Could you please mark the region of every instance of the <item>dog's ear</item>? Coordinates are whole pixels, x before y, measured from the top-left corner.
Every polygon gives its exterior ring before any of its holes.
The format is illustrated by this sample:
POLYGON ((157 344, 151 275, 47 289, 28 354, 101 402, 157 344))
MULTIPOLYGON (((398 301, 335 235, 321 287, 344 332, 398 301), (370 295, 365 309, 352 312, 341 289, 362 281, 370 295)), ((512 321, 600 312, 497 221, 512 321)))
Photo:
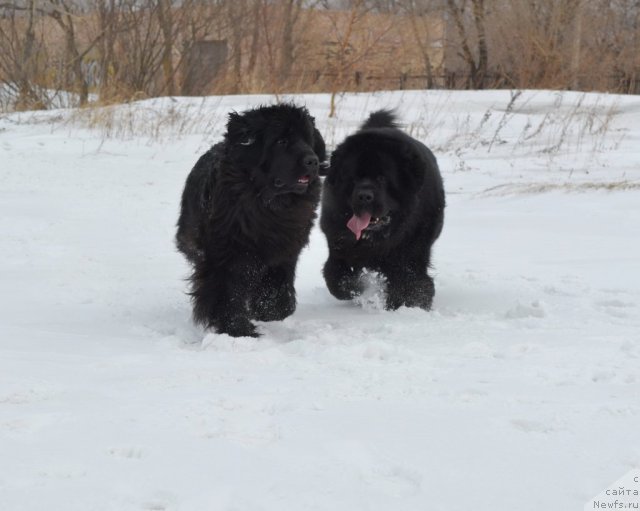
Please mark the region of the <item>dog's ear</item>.
POLYGON ((326 182, 333 186, 337 184, 340 180, 339 169, 342 165, 342 162, 345 151, 344 150, 344 145, 339 145, 331 154, 330 160, 327 164, 327 169, 321 169, 320 174, 322 175, 326 175, 326 182))
POLYGON ((255 137, 251 132, 247 120, 244 115, 236 112, 231 112, 228 117, 227 128, 227 138, 231 144, 252 145, 255 141, 255 137))
POLYGON ((423 156, 413 147, 407 146, 403 152, 404 167, 406 178, 410 180, 411 187, 416 188, 420 188, 424 182, 425 176, 425 167, 426 163, 423 156))
POLYGON ((321 134, 318 129, 314 126, 313 139, 313 149, 316 154, 318 158, 321 162, 326 160, 326 146, 323 138, 321 134))
POLYGON ((328 172, 329 167, 329 163, 327 159, 326 148, 325 142, 321 134, 318 129, 314 126, 313 139, 313 150, 318 158, 320 165, 319 174, 322 176, 326 176, 328 172))

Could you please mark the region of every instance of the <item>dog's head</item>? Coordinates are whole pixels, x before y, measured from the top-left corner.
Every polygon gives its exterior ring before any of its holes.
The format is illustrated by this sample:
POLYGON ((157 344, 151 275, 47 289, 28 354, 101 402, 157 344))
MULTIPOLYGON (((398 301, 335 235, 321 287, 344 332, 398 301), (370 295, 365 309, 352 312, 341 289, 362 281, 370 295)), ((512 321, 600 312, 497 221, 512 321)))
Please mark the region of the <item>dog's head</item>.
POLYGON ((304 194, 318 178, 321 163, 326 157, 324 140, 315 126, 314 121, 306 109, 289 104, 260 107, 241 113, 231 113, 227 126, 226 140, 229 148, 229 156, 234 166, 247 173, 267 202, 282 194, 304 194))
POLYGON ((392 130, 376 132, 371 130, 360 132, 349 137, 335 149, 332 155, 330 168, 327 179, 327 184, 345 215, 347 228, 352 231, 358 241, 361 237, 372 238, 377 234, 385 236, 402 223, 405 213, 411 206, 424 180, 424 173, 420 159, 413 146, 401 137, 395 137, 392 130))

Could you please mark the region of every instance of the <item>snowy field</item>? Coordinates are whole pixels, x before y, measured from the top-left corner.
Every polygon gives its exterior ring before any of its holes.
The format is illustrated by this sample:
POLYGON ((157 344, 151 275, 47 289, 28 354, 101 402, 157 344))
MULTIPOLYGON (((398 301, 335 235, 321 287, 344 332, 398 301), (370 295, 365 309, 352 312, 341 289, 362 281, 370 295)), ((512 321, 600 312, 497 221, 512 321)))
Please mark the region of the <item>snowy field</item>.
POLYGON ((172 245, 183 179, 200 154, 222 134, 227 111, 275 101, 268 96, 153 100, 108 109, 15 113, 0 118, 0 511, 556 511, 582 510, 587 500, 640 464, 640 97, 542 92, 457 92, 431 91, 347 95, 338 99, 338 119, 328 119, 328 95, 299 96, 293 99, 308 106, 331 147, 349 133, 374 109, 395 106, 407 130, 434 149, 444 176, 448 202, 444 231, 434 250, 436 296, 433 310, 381 311, 381 291, 373 287, 359 303, 338 303, 326 290, 320 271, 328 250, 321 232, 316 228, 297 268, 298 311, 284 322, 259 324, 260 340, 207 333, 191 324, 186 282, 188 267, 172 245))

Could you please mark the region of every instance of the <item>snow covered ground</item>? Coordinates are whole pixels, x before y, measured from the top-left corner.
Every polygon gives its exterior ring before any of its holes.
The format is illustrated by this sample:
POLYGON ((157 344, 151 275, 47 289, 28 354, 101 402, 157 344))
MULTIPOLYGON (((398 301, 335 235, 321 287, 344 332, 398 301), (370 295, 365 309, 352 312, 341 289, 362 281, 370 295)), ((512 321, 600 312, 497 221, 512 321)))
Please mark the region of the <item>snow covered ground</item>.
POLYGON ((640 463, 640 97, 544 92, 455 92, 433 91, 346 95, 338 99, 338 119, 327 119, 328 95, 310 95, 293 98, 307 105, 332 146, 378 107, 396 107, 408 131, 435 149, 449 193, 445 227, 434 253, 436 296, 433 311, 383 311, 375 288, 358 304, 337 302, 325 289, 320 270, 328 251, 318 229, 298 264, 298 311, 284 322, 259 325, 264 337, 254 340, 207 333, 192 325, 186 287, 187 266, 172 245, 183 180, 200 153, 221 135, 227 111, 274 101, 269 96, 152 100, 111 109, 10 114, 0 118, 0 511, 291 511, 509 511, 582 509, 585 502, 640 463))

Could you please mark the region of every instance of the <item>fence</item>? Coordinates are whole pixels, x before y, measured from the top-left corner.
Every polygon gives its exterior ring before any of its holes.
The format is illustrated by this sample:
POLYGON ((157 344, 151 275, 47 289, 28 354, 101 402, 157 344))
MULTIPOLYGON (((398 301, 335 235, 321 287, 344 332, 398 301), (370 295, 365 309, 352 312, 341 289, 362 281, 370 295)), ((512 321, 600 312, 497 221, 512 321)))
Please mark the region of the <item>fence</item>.
MULTIPOLYGON (((466 73, 453 71, 442 73, 437 73, 430 75, 405 73, 385 75, 360 71, 354 71, 340 75, 334 72, 313 71, 313 72, 291 74, 281 83, 291 85, 294 89, 302 92, 307 91, 319 92, 335 90, 362 92, 380 90, 409 90, 442 89, 458 90, 472 88, 472 76, 466 73)), ((606 92, 625 94, 640 94, 640 69, 633 73, 618 72, 608 76, 603 80, 606 92)), ((491 72, 484 75, 484 89, 507 89, 518 88, 515 81, 505 73, 491 72)), ((583 78, 580 90, 589 90, 594 88, 583 78)))

